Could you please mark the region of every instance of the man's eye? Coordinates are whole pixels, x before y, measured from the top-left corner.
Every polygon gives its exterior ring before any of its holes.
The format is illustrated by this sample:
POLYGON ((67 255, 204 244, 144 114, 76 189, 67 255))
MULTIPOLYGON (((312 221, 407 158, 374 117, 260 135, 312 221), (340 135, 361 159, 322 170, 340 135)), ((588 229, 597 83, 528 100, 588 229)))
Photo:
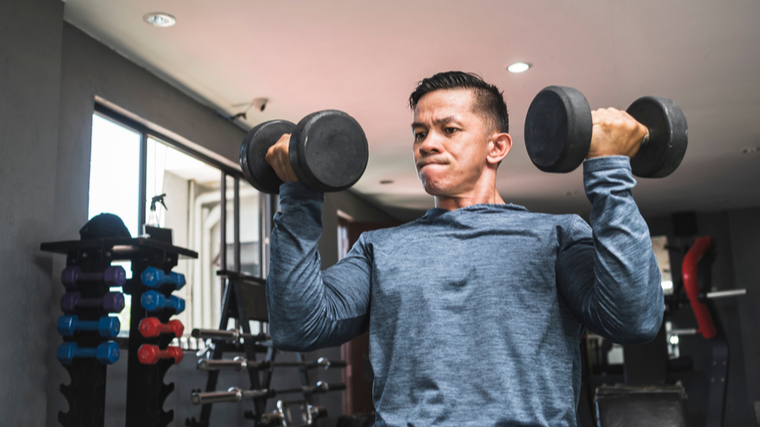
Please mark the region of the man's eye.
POLYGON ((414 139, 415 141, 419 141, 425 138, 426 134, 425 132, 415 132, 414 135, 414 139))
POLYGON ((459 129, 458 128, 448 127, 444 129, 445 133, 450 134, 456 133, 459 129))

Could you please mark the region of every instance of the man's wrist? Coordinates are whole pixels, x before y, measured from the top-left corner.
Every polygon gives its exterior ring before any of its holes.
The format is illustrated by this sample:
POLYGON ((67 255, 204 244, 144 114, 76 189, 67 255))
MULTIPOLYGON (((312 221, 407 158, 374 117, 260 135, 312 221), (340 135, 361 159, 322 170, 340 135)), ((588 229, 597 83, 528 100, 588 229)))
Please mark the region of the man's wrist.
POLYGON ((620 168, 631 170, 630 159, 629 157, 622 155, 611 155, 609 156, 603 156, 586 159, 583 164, 584 173, 587 173, 620 168))

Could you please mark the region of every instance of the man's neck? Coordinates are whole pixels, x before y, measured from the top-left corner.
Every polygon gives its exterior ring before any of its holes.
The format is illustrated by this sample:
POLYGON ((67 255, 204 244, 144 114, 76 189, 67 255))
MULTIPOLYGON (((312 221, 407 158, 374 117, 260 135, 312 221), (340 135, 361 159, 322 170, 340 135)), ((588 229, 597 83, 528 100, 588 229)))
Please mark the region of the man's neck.
POLYGON ((465 207, 478 204, 505 204, 505 202, 500 195, 494 186, 480 191, 474 190, 465 194, 454 196, 435 196, 435 207, 438 208, 448 210, 454 210, 465 207))

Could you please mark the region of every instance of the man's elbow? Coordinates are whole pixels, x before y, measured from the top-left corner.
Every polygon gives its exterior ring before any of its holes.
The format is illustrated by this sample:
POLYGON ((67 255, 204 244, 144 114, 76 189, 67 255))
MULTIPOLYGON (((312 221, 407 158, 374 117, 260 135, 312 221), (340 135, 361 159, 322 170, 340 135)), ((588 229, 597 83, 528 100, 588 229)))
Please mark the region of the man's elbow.
POLYGON ((284 351, 301 352, 306 352, 314 350, 318 348, 311 342, 309 340, 298 334, 298 331, 289 331, 274 327, 270 322, 270 335, 274 348, 284 351))
POLYGON ((621 339, 617 342, 622 345, 633 345, 644 344, 653 341, 658 334, 662 326, 663 316, 663 312, 661 309, 659 312, 635 322, 632 327, 627 330, 625 334, 621 334, 621 339))

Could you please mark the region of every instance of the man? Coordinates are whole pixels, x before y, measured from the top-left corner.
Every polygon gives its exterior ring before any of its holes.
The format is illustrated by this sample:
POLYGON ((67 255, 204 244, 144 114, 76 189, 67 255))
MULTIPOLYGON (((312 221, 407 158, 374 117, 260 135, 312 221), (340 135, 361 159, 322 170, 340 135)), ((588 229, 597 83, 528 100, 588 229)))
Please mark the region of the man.
POLYGON ((506 106, 498 89, 469 74, 448 71, 423 80, 409 99, 414 113, 414 159, 418 175, 427 192, 435 197, 435 207, 418 220, 398 227, 364 233, 342 261, 322 272, 316 243, 321 233, 322 196, 297 182, 288 162, 287 135, 271 148, 266 158, 285 183, 280 190, 282 212, 275 217, 267 291, 271 335, 278 349, 304 351, 339 345, 369 330, 370 358, 375 375, 373 398, 377 414, 375 426, 574 426, 581 379, 580 339, 585 326, 609 340, 627 345, 653 340, 662 322, 663 293, 648 231, 630 192, 635 184, 628 159, 635 155, 647 130, 626 113, 613 109, 595 110, 591 148, 584 169, 585 188, 592 206, 591 227, 576 215, 534 214, 519 206, 505 204, 495 188, 497 167, 512 148, 506 106))

